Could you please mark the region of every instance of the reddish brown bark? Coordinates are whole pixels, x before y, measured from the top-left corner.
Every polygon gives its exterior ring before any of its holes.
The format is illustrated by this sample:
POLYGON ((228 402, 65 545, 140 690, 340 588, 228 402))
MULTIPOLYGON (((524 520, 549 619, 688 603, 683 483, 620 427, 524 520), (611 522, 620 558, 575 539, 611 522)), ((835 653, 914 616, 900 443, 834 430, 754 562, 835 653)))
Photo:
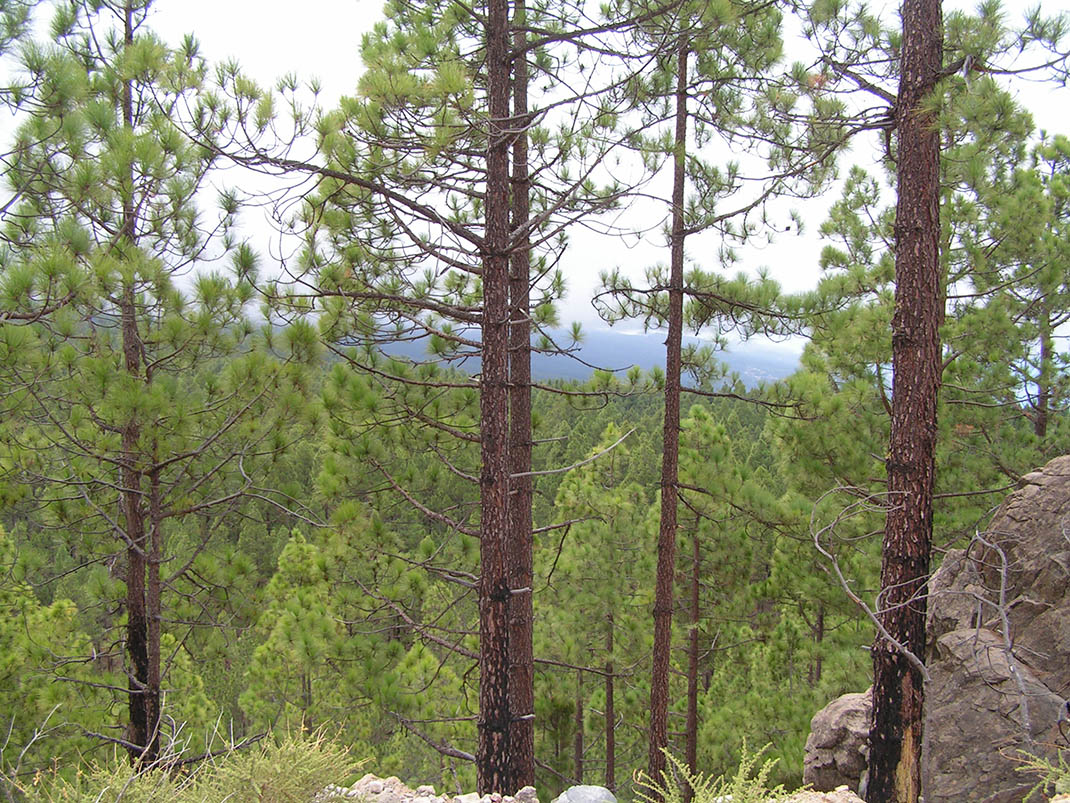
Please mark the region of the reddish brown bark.
MULTIPOLYGON (((512 770, 518 788, 535 783, 534 728, 533 599, 532 477, 515 476, 510 479, 510 510, 512 537, 509 558, 511 588, 510 619, 511 668, 510 673, 510 706, 513 717, 510 738, 512 770)), ((525 475, 532 470, 532 455, 530 277, 530 254, 526 236, 516 237, 526 228, 530 217, 528 136, 520 130, 513 141, 511 203, 514 248, 510 260, 510 399, 510 462, 512 475, 525 475)), ((523 127, 527 118, 528 72, 524 47, 526 43, 524 0, 514 0, 514 42, 517 55, 513 64, 513 127, 523 127)))
POLYGON ((679 430, 680 426, 681 358, 683 318, 684 216, 685 164, 687 124, 687 92, 688 40, 681 36, 677 51, 677 70, 674 178, 672 197, 672 217, 668 323, 663 436, 663 459, 661 479, 661 505, 655 590, 653 659, 651 683, 648 773, 651 779, 660 782, 666 765, 664 750, 668 745, 667 729, 671 638, 677 519, 679 430))
POLYGON ((481 452, 480 496, 480 547, 481 573, 479 585, 480 651, 480 709, 478 714, 477 783, 479 793, 513 794, 517 789, 510 753, 511 714, 510 703, 510 590, 507 554, 510 547, 508 425, 509 267, 508 247, 509 235, 509 25, 507 0, 487 0, 486 59, 488 98, 488 132, 483 269, 482 358, 480 385, 480 430, 481 452))
MULTIPOLYGON (((943 318, 943 295, 939 263, 939 141, 934 116, 923 109, 937 83, 942 64, 942 14, 940 0, 904 0, 901 76, 896 113, 898 136, 898 198, 896 214, 896 292, 892 339, 894 372, 890 445, 887 462, 889 504, 884 537, 881 580, 880 621, 892 638, 919 658, 924 657, 926 596, 930 562, 937 404, 940 381, 940 351, 939 328, 943 318)), ((874 720, 870 737, 870 776, 866 799, 872 803, 916 803, 921 790, 922 713, 924 694, 921 672, 888 640, 879 636, 874 643, 874 720)))

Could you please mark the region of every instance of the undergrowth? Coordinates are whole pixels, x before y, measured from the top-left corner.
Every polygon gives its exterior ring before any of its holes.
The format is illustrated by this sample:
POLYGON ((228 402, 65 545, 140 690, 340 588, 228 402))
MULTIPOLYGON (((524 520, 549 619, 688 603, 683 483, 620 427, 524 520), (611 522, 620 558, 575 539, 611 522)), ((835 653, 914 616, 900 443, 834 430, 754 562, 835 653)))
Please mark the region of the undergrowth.
POLYGON ((693 791, 693 803, 771 803, 787 800, 793 793, 786 790, 782 784, 769 788, 768 779, 778 759, 767 759, 759 765, 759 761, 768 749, 769 744, 753 754, 749 752, 744 741, 738 770, 731 777, 719 776, 715 779, 701 772, 693 774, 682 761, 667 751, 665 753, 674 775, 678 776, 683 783, 676 783, 666 772, 659 783, 641 771, 636 775, 636 798, 643 803, 685 803, 683 790, 688 784, 693 791))
POLYGON ((359 766, 346 751, 319 732, 292 734, 208 759, 191 766, 189 771, 151 771, 135 774, 123 755, 115 755, 107 762, 79 772, 73 780, 39 774, 21 789, 28 803, 219 803, 308 803, 329 783, 340 783, 353 774, 359 766))

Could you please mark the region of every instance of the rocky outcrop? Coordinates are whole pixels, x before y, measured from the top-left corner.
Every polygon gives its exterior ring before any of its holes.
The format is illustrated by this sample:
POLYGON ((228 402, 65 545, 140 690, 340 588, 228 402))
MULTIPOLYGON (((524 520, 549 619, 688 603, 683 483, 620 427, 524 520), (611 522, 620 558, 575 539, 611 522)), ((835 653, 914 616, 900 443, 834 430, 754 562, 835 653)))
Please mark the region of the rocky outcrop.
POLYGON ((843 786, 857 792, 867 764, 868 754, 868 737, 872 712, 871 690, 861 693, 846 694, 834 700, 812 717, 810 734, 805 744, 804 771, 804 783, 819 791, 831 791, 843 786))
POLYGON ((1036 781, 1018 771, 1022 751, 1051 757, 1056 744, 1066 745, 1059 726, 1067 722, 1066 698, 1070 690, 1070 456, 1064 456, 1023 478, 1021 488, 1006 499, 984 532, 979 534, 966 550, 950 550, 930 584, 927 661, 932 679, 926 707, 926 803, 968 800, 989 803, 1017 803, 1036 781))
MULTIPOLYGON (((1023 478, 1021 487, 1007 498, 983 533, 979 533, 966 550, 949 550, 929 584, 926 661, 931 678, 926 701, 925 803, 1018 803, 1038 780, 1020 772, 1022 752, 1053 758, 1057 747, 1066 748, 1070 727, 1067 699, 1070 695, 1070 456, 1063 456, 1023 478)), ((813 717, 803 778, 820 790, 841 782, 858 789, 859 756, 864 753, 869 717, 868 694, 842 696, 813 717)))

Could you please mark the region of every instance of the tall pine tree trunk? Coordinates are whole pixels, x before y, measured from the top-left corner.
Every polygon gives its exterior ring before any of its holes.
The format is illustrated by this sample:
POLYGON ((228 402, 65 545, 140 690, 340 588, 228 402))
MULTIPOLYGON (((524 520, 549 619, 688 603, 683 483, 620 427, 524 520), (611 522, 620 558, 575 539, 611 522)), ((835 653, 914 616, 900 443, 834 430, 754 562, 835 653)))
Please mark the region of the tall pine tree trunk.
MULTIPOLYGON (((130 660, 128 701, 130 757, 134 763, 152 763, 158 755, 158 726, 159 684, 152 684, 153 677, 158 678, 158 671, 152 671, 149 629, 150 613, 146 598, 146 568, 149 560, 142 495, 141 476, 137 468, 138 458, 137 446, 141 429, 133 415, 121 432, 122 465, 120 476, 122 486, 121 505, 126 546, 126 649, 130 660)), ((133 290, 124 290, 121 312, 121 321, 125 369, 135 376, 140 366, 140 344, 136 336, 136 323, 133 318, 133 290)))
MULTIPOLYGON (((512 595, 510 605, 510 706, 513 716, 510 738, 510 756, 517 788, 535 784, 534 742, 533 583, 532 488, 532 438, 530 286, 530 252, 527 235, 518 244, 516 236, 510 260, 510 463, 513 476, 510 481, 510 510, 512 538, 509 560, 512 595)), ((512 147, 512 228, 514 233, 526 229, 530 215, 528 161, 527 112, 528 78, 526 46, 526 11, 524 0, 514 0, 513 126, 518 127, 512 147)))
POLYGON ((667 722, 677 519, 679 432, 680 427, 681 361, 683 314, 684 222, 685 163, 687 128, 687 87, 688 39, 682 35, 678 44, 677 65, 676 114, 669 293, 668 331, 666 343, 666 368, 661 486, 661 504, 655 591, 653 660, 651 683, 648 773, 651 779, 660 783, 666 764, 664 752, 668 745, 667 722))
MULTIPOLYGON (((920 659, 924 658, 926 598, 931 546, 937 402, 940 379, 940 325, 944 316, 939 254, 939 139, 934 115, 923 110, 936 85, 942 65, 942 13, 940 0, 904 0, 901 76, 896 113, 898 136, 898 198, 896 214, 896 291, 892 338, 894 371, 890 445, 887 462, 889 505, 885 528, 881 578, 880 621, 892 638, 920 659)), ((916 803, 920 793, 924 687, 921 673, 900 650, 878 635, 874 645, 874 718, 870 739, 870 776, 866 799, 872 803, 916 803)))
POLYGON ((511 756, 510 662, 509 503, 508 351, 509 345, 509 130, 509 25, 507 0, 487 0, 486 40, 488 92, 488 132, 483 270, 482 357, 480 392, 481 473, 480 478, 480 549, 481 571, 479 586, 480 650, 480 703, 478 719, 477 784, 479 793, 514 794, 517 790, 511 756))
MULTIPOLYGON (((130 756, 134 763, 148 764, 157 760, 159 748, 160 678, 158 626, 155 640, 152 631, 153 608, 150 589, 146 589, 146 578, 151 560, 151 549, 147 539, 139 462, 139 443, 141 428, 136 413, 132 413, 121 432, 122 467, 120 471, 122 508, 126 551, 126 606, 127 610, 126 647, 130 660, 128 703, 130 756)), ((131 279, 124 284, 119 304, 121 339, 125 371, 140 382, 142 366, 142 343, 138 329, 135 291, 131 279)), ((136 240, 136 212, 133 196, 134 189, 133 166, 128 164, 122 194, 122 224, 119 248, 126 251, 125 258, 132 258, 136 240)), ((124 127, 132 133, 134 120, 132 79, 126 78, 122 90, 122 114, 124 127)), ((133 3, 127 2, 124 8, 124 44, 128 50, 134 44, 133 3)))

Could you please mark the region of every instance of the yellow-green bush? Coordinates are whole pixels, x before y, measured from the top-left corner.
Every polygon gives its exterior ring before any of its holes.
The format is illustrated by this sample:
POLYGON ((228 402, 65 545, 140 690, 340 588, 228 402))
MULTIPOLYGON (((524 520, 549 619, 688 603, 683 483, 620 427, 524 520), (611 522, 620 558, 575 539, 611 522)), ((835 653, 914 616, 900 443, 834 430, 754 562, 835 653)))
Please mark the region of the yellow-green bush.
POLYGON ((69 779, 39 776, 22 787, 28 803, 70 803, 85 801, 100 803, 280 803, 307 803, 329 783, 344 784, 349 782, 359 767, 346 750, 319 733, 300 733, 274 739, 269 738, 255 745, 208 759, 184 769, 135 773, 122 755, 69 779))

